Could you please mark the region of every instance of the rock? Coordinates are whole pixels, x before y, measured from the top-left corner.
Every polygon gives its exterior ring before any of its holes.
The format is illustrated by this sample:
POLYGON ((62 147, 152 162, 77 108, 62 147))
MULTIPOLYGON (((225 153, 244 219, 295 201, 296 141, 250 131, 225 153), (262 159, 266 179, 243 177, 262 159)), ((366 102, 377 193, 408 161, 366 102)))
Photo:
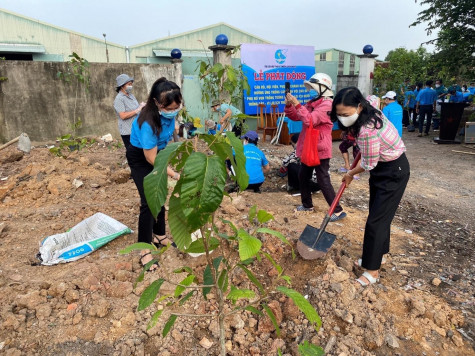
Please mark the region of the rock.
POLYGON ((112 181, 118 184, 127 183, 130 177, 130 169, 121 169, 112 173, 111 178, 112 181))
POLYGON ((72 320, 73 325, 77 325, 82 319, 82 313, 79 312, 75 314, 72 320))
POLYGON ((343 305, 348 306, 355 299, 356 293, 356 288, 353 283, 348 283, 350 284, 346 284, 343 286, 343 290, 340 294, 341 302, 342 300, 343 305))
POLYGON ((425 306, 423 301, 420 300, 415 298, 411 298, 409 301, 411 310, 412 313, 416 316, 424 315, 426 310, 425 306))
POLYGON ((209 340, 205 337, 203 337, 200 341, 199 343, 203 348, 208 349, 212 347, 213 343, 213 342, 209 340))
POLYGON ((181 332, 180 332, 175 328, 174 328, 171 333, 172 338, 178 342, 179 342, 183 341, 184 337, 181 332))
POLYGON ((59 177, 55 177, 51 178, 47 186, 47 190, 52 194, 58 196, 65 193, 66 192, 70 191, 70 185, 71 183, 67 180, 63 178, 59 177))
POLYGON ((100 299, 94 303, 89 310, 89 315, 92 316, 96 316, 100 318, 104 317, 108 314, 110 306, 109 302, 104 299, 100 299))
POLYGON ((260 351, 259 347, 255 346, 251 346, 248 351, 249 351, 250 356, 251 355, 260 355, 260 351))
POLYGON ((119 298, 123 298, 127 296, 133 292, 133 284, 130 282, 122 282, 118 281, 120 282, 113 282, 109 288, 107 289, 106 294, 109 297, 119 298))
POLYGON ((73 289, 69 289, 65 292, 64 296, 67 302, 70 303, 74 302, 75 301, 79 300, 79 293, 77 290, 73 289))
POLYGON ((20 308, 25 307, 29 309, 30 310, 34 310, 37 306, 46 302, 46 298, 45 297, 40 295, 40 291, 32 291, 32 292, 25 294, 24 294, 17 296, 17 304, 20 308))
MULTIPOLYGON (((258 330, 259 332, 264 333, 271 332, 275 330, 275 328, 270 318, 266 315, 265 317, 261 317, 260 322, 259 320, 258 330)), ((268 305, 269 307, 272 311, 273 312, 276 319, 277 325, 280 325, 283 319, 281 307, 279 302, 274 300, 275 301, 271 301, 268 305)))
POLYGON ((53 284, 50 288, 48 293, 53 296, 56 297, 60 298, 64 296, 65 292, 67 291, 69 287, 68 286, 65 282, 58 282, 60 283, 53 284))
POLYGON ((58 231, 64 229, 64 225, 60 223, 54 223, 50 225, 51 230, 56 231, 58 231))
POLYGON ((300 315, 300 311, 291 298, 286 298, 284 305, 284 315, 285 315, 287 319, 291 319, 296 318, 300 315))
POLYGON ((441 280, 439 278, 435 278, 432 280, 432 284, 435 286, 439 286, 441 284, 441 280))
POLYGON ((386 345, 393 349, 399 348, 399 345, 397 337, 391 334, 387 334, 385 337, 385 341, 386 345))
POLYGON ((90 161, 89 158, 85 157, 80 157, 79 159, 79 163, 84 166, 88 166, 90 165, 90 161))
POLYGON ((342 283, 331 283, 330 286, 331 290, 332 290, 338 294, 342 293, 343 287, 342 283))
POLYGON ((68 312, 73 311, 77 309, 78 305, 77 303, 71 303, 70 305, 69 303, 66 309, 68 312))
POLYGON ((333 270, 333 271, 330 275, 330 283, 337 283, 345 281, 349 279, 349 275, 348 272, 347 272, 341 268, 337 268, 333 270))
POLYGON ((86 276, 83 281, 83 288, 86 289, 93 291, 97 290, 99 288, 100 282, 98 278, 95 275, 91 274, 87 276, 86 276))
POLYGON ((227 340, 225 344, 226 350, 226 351, 231 352, 233 348, 232 342, 229 339, 228 342, 227 340))
POLYGON ((3 317, 4 320, 2 324, 1 324, 3 329, 11 329, 16 330, 19 328, 20 324, 19 320, 17 319, 13 313, 8 313, 7 315, 3 317))
POLYGON ((36 310, 36 317, 41 320, 43 320, 51 315, 52 311, 52 309, 50 305, 46 304, 42 304, 42 305, 37 306, 35 310, 36 310))
POLYGON ((332 335, 326 345, 324 349, 325 354, 329 354, 329 353, 335 344, 337 339, 335 335, 332 335))
POLYGON ((14 189, 16 185, 14 181, 13 180, 9 182, 8 182, 4 185, 0 186, 0 200, 3 200, 9 192, 13 190, 14 189))
POLYGON ((72 183, 73 187, 77 188, 76 189, 84 185, 83 181, 79 179, 75 178, 72 183))
POLYGON ((285 345, 285 341, 279 338, 273 341, 269 351, 268 354, 275 355, 279 354, 278 353, 278 349, 282 349, 285 345))
POLYGON ((240 195, 241 196, 233 197, 232 204, 234 206, 240 211, 244 211, 247 207, 244 198, 240 195))
POLYGON ((17 150, 14 146, 11 146, 1 151, 0 152, 0 163, 2 164, 15 162, 21 160, 25 154, 21 151, 17 150))
POLYGON ((454 334, 451 339, 454 344, 458 347, 462 347, 464 344, 463 345, 463 340, 461 336, 457 334, 454 334))
POLYGON ((352 259, 347 256, 343 255, 342 257, 341 255, 339 262, 339 266, 348 272, 351 272, 353 269, 353 263, 352 259))
POLYGON ((407 276, 409 274, 407 270, 398 270, 398 272, 402 275, 407 276))
POLYGON ((245 324, 244 322, 239 314, 234 314, 233 319, 232 317, 232 322, 231 326, 235 328, 236 329, 240 329, 244 328, 245 324))
MULTIPOLYGON (((446 314, 442 311, 435 311, 433 317, 433 319, 436 325, 441 328, 445 327, 447 320, 446 314)), ((444 332, 445 334, 445 331, 444 332)))
POLYGON ((353 316, 347 309, 341 310, 337 309, 336 311, 335 309, 335 315, 336 315, 344 321, 349 324, 353 324, 353 316))

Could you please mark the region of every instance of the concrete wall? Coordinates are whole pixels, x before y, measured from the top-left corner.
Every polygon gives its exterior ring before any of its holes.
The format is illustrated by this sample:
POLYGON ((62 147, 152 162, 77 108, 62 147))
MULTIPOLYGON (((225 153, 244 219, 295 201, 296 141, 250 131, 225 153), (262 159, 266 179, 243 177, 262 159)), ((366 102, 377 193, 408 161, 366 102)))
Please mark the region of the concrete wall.
POLYGON ((358 86, 358 75, 340 75, 338 76, 337 87, 337 91, 338 91, 344 88, 352 86, 358 86))
MULTIPOLYGON (((76 95, 76 85, 68 84, 57 78, 57 72, 67 70, 67 63, 61 62, 44 62, 0 61, 0 77, 8 77, 8 81, 0 82, 0 143, 6 142, 23 132, 27 133, 32 141, 39 142, 51 142, 61 135, 72 133, 71 125, 74 117, 81 118, 83 125, 78 131, 78 135, 90 135, 101 136, 110 132, 115 138, 120 138, 117 122, 117 117, 113 108, 113 102, 116 95, 115 88, 115 78, 122 73, 127 73, 135 78, 134 93, 138 101, 146 101, 152 84, 157 79, 163 76, 172 80, 177 78, 176 67, 171 64, 118 64, 90 63, 91 85, 87 93, 82 87, 78 90, 75 115, 73 115, 76 95)), ((182 84, 177 81, 178 86, 182 84)))

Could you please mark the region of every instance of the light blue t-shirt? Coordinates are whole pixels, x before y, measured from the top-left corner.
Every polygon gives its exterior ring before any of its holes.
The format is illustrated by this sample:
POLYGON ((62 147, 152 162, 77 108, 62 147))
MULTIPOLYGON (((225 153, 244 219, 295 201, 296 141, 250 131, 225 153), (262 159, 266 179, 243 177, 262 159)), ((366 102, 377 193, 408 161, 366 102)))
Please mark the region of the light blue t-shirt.
POLYGON ((467 88, 469 92, 473 95, 475 95, 475 87, 470 86, 470 87, 467 88))
POLYGON ((395 101, 385 106, 382 111, 383 113, 387 118, 395 127, 398 131, 400 137, 402 137, 402 126, 403 110, 401 106, 395 101))
POLYGON ((134 146, 138 148, 147 149, 152 149, 156 146, 158 150, 165 148, 167 144, 172 138, 175 127, 175 119, 167 119, 162 116, 160 116, 162 128, 160 133, 158 136, 154 133, 152 128, 147 122, 143 122, 142 126, 140 128, 138 122, 138 117, 133 121, 130 139, 130 143, 134 146))
POLYGON ((264 154, 256 145, 250 143, 245 145, 244 146, 244 154, 246 158, 246 163, 245 165, 246 171, 249 176, 249 184, 253 184, 260 183, 264 182, 265 178, 262 169, 265 166, 269 163, 264 154))
POLYGON ((416 101, 419 102, 419 105, 433 105, 437 98, 437 92, 433 89, 429 87, 426 87, 419 92, 417 96, 416 101))
POLYGON ((225 103, 221 103, 220 106, 219 113, 220 111, 221 116, 224 116, 226 113, 228 109, 230 109, 232 113, 232 117, 231 117, 230 121, 233 126, 237 119, 236 115, 242 114, 242 112, 240 110, 233 106, 225 103))
POLYGON ((458 91, 455 91, 457 92, 453 95, 451 94, 449 101, 451 103, 460 103, 464 102, 464 96, 462 92, 458 91))

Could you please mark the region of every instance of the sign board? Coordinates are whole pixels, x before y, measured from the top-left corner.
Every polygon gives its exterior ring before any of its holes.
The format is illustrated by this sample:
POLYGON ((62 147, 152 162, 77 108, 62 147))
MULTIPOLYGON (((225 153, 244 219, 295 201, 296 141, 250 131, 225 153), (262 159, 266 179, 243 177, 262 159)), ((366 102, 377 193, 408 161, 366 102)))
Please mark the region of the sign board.
POLYGON ((244 95, 244 110, 247 115, 256 115, 258 111, 258 104, 265 104, 268 113, 270 110, 270 106, 276 103, 279 107, 279 111, 282 112, 285 105, 285 82, 290 82, 291 93, 299 99, 302 103, 307 102, 310 98, 303 84, 303 80, 308 80, 315 72, 315 60, 314 47, 310 46, 280 45, 258 44, 241 44, 241 57, 242 69, 248 80, 251 90, 251 92, 244 95))

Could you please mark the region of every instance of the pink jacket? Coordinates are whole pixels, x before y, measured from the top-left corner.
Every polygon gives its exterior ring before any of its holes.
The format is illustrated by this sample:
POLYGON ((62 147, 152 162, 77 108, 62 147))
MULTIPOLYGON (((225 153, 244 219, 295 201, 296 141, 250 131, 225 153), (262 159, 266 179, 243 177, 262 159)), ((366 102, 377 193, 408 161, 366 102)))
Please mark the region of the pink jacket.
POLYGON ((313 102, 302 105, 293 106, 289 105, 285 107, 285 113, 288 118, 294 121, 303 121, 302 129, 297 142, 296 153, 299 158, 302 151, 307 129, 312 121, 314 128, 319 130, 319 134, 318 151, 320 159, 332 158, 332 133, 333 123, 331 122, 329 114, 332 108, 332 99, 328 98, 322 98, 313 102))

